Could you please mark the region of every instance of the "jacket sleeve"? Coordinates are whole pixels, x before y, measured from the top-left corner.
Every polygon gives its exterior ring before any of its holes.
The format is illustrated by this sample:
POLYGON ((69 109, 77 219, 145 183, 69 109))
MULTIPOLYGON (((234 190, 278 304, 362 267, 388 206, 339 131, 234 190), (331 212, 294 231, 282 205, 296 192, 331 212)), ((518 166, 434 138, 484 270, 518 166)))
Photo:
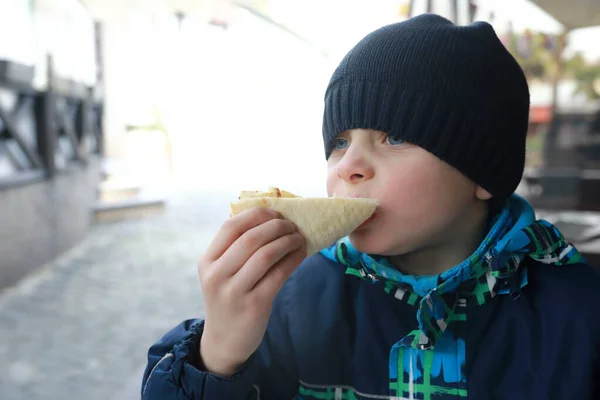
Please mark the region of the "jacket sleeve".
POLYGON ((600 337, 598 337, 598 347, 596 350, 596 355, 592 380, 592 384, 593 386, 591 399, 600 399, 600 337))
POLYGON ((250 400, 291 399, 298 394, 298 378, 295 359, 289 337, 286 308, 288 304, 286 285, 280 292, 275 301, 266 334, 258 350, 237 373, 230 377, 220 377, 202 370, 199 354, 199 345, 204 326, 204 320, 186 320, 169 332, 150 348, 148 354, 148 362, 144 373, 141 390, 143 400, 199 399, 206 400, 250 400))

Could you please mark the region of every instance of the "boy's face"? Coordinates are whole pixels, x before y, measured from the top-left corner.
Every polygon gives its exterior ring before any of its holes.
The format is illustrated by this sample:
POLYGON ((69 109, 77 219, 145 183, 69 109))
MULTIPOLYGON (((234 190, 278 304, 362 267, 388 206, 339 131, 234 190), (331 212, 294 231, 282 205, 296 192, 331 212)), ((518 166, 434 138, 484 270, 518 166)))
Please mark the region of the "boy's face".
POLYGON ((346 197, 364 197, 378 199, 381 205, 373 218, 350 235, 351 242, 360 252, 391 256, 437 249, 451 248, 472 237, 487 212, 485 201, 490 195, 457 170, 420 147, 409 144, 378 131, 355 129, 340 134, 334 142, 334 149, 328 160, 327 189, 329 196, 346 197))

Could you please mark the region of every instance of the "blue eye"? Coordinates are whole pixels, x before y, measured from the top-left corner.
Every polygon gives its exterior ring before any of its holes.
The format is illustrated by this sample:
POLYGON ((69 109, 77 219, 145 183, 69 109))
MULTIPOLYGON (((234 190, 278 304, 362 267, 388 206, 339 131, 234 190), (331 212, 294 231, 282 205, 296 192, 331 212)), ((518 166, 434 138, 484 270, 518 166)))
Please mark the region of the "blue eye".
POLYGON ((387 143, 394 146, 395 145, 400 145, 405 143, 406 142, 402 139, 401 138, 389 135, 388 135, 386 139, 387 143))
POLYGON ((334 149, 337 150, 342 150, 347 147, 348 143, 348 140, 346 139, 340 138, 336 138, 334 141, 334 149))

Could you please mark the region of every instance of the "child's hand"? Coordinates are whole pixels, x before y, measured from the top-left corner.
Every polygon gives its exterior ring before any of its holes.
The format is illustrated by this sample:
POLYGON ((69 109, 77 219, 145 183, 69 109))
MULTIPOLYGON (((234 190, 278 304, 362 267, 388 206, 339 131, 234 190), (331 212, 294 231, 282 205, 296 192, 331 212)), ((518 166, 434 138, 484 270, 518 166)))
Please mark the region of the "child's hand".
POLYGON ((304 237, 298 233, 295 225, 273 210, 257 208, 245 211, 231 218, 222 226, 198 264, 198 271, 205 302, 206 322, 200 345, 200 353, 203 364, 207 371, 224 376, 232 375, 256 351, 265 333, 272 307, 273 300, 286 281, 306 256, 306 246, 304 237))

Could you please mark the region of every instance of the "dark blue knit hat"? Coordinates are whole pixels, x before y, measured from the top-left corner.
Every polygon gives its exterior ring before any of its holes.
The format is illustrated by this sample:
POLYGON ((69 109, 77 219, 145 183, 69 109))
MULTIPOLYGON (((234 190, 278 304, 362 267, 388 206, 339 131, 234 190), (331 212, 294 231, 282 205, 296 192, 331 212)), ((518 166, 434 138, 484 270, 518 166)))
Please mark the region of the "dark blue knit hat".
POLYGON ((358 128, 378 130, 424 148, 457 169, 498 198, 505 198, 514 192, 522 177, 525 159, 525 147, 530 105, 527 81, 520 66, 499 40, 491 26, 483 21, 466 26, 457 26, 446 19, 432 14, 425 14, 402 22, 386 26, 366 36, 346 55, 332 76, 326 92, 323 125, 323 134, 326 156, 330 155, 335 137, 343 131, 358 128))

